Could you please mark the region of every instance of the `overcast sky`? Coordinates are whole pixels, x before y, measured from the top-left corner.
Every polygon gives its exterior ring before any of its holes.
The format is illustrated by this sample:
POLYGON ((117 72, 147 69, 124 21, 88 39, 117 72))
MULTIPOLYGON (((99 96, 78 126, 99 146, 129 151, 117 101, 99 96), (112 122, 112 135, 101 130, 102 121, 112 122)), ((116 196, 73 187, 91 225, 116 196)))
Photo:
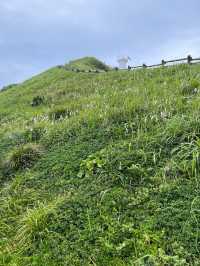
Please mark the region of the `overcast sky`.
POLYGON ((116 64, 116 59, 120 56, 127 55, 132 58, 132 65, 143 63, 158 63, 163 57, 164 59, 184 56, 191 53, 194 56, 200 56, 200 15, 199 17, 200 4, 199 0, 90 0, 0 0, 0 87, 11 83, 20 82, 52 66, 65 63, 69 60, 85 56, 95 56, 110 64, 116 64))

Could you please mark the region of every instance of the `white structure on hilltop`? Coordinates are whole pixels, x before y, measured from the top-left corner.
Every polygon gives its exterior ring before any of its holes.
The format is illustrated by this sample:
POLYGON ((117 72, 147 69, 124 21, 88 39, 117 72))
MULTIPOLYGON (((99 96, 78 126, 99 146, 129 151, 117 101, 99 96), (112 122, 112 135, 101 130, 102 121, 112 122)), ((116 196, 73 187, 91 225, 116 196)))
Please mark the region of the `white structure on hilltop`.
POLYGON ((119 68, 122 69, 126 69, 127 67, 128 62, 132 59, 128 56, 124 56, 126 57, 119 58, 117 61, 119 65, 119 68))

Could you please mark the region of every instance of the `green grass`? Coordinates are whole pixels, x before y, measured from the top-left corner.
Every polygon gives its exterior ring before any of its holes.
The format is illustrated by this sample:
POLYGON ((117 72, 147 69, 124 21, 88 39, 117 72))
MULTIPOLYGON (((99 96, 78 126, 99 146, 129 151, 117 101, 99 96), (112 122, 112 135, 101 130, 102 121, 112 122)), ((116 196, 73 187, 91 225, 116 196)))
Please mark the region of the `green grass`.
MULTIPOLYGON (((19 266, 45 265, 56 266, 87 266, 178 265, 199 265, 200 257, 200 122, 199 114, 200 108, 200 66, 179 65, 174 67, 133 71, 110 71, 106 73, 75 73, 62 68, 54 68, 19 85, 0 92, 0 222, 0 265, 19 266)), ((86 58, 80 61, 84 69, 89 62, 86 58)))
POLYGON ((71 69, 86 70, 90 70, 94 71, 95 70, 99 70, 108 71, 110 68, 104 63, 97 59, 93 57, 86 57, 79 59, 70 61, 69 63, 65 65, 65 68, 71 70, 71 69))

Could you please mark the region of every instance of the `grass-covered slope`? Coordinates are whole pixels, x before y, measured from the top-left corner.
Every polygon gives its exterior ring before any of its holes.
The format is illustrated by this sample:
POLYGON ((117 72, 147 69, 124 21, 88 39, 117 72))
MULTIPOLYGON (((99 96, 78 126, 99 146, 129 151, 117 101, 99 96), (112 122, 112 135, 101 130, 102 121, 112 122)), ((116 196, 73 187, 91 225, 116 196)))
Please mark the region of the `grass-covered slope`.
POLYGON ((107 71, 111 68, 104 63, 94 57, 86 57, 79 59, 70 61, 69 63, 65 65, 65 68, 69 70, 75 69, 82 70, 87 70, 85 71, 94 70, 92 71, 97 70, 107 71))
POLYGON ((84 73, 74 73, 61 68, 54 68, 22 84, 0 93, 0 235, 0 265, 19 266, 45 265, 50 266, 76 266, 173 265, 199 265, 200 257, 200 126, 200 66, 182 66, 132 72, 84 73))

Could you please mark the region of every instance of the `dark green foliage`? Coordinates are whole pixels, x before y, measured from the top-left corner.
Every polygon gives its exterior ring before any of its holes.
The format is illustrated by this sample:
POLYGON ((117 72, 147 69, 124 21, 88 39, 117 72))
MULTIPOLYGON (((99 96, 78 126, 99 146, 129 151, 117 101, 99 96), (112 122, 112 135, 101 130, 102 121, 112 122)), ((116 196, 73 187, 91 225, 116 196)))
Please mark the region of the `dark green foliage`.
POLYGON ((34 107, 38 106, 44 103, 44 97, 39 96, 35 96, 37 97, 34 97, 31 103, 31 106, 34 107))
POLYGON ((60 69, 63 68, 65 67, 62 65, 59 65, 56 67, 60 69))
POLYGON ((40 145, 32 144, 25 144, 27 145, 22 145, 18 147, 17 147, 8 154, 6 158, 2 161, 2 165, 1 167, 4 175, 14 174, 16 172, 15 171, 27 169, 31 168, 34 164, 41 156, 43 154, 43 150, 41 146, 40 145))
POLYGON ((195 80, 193 80, 187 83, 182 86, 181 91, 183 95, 190 95, 198 93, 200 86, 200 85, 199 81, 195 80))
POLYGON ((80 69, 80 74, 56 67, 12 89, 1 93, 0 102, 0 115, 1 119, 0 140, 0 265, 41 266, 87 266, 91 265, 104 266, 162 265, 171 266, 188 266, 199 265, 200 257, 199 249, 200 245, 200 213, 199 209, 200 199, 200 139, 199 66, 182 65, 174 67, 133 71, 101 71, 94 61, 86 59, 66 65, 66 69, 80 69), (33 108, 29 104, 36 95, 45 95, 45 103, 33 108))
POLYGON ((50 119, 57 120, 67 117, 70 117, 72 114, 73 113, 69 110, 65 108, 55 108, 54 110, 50 111, 48 115, 50 119))
POLYGON ((24 132, 24 137, 25 135, 26 142, 38 142, 44 134, 45 133, 45 129, 41 126, 36 126, 32 128, 30 128, 24 132))
POLYGON ((19 85, 17 84, 10 84, 10 85, 3 87, 0 91, 0 92, 8 90, 13 88, 19 85))

